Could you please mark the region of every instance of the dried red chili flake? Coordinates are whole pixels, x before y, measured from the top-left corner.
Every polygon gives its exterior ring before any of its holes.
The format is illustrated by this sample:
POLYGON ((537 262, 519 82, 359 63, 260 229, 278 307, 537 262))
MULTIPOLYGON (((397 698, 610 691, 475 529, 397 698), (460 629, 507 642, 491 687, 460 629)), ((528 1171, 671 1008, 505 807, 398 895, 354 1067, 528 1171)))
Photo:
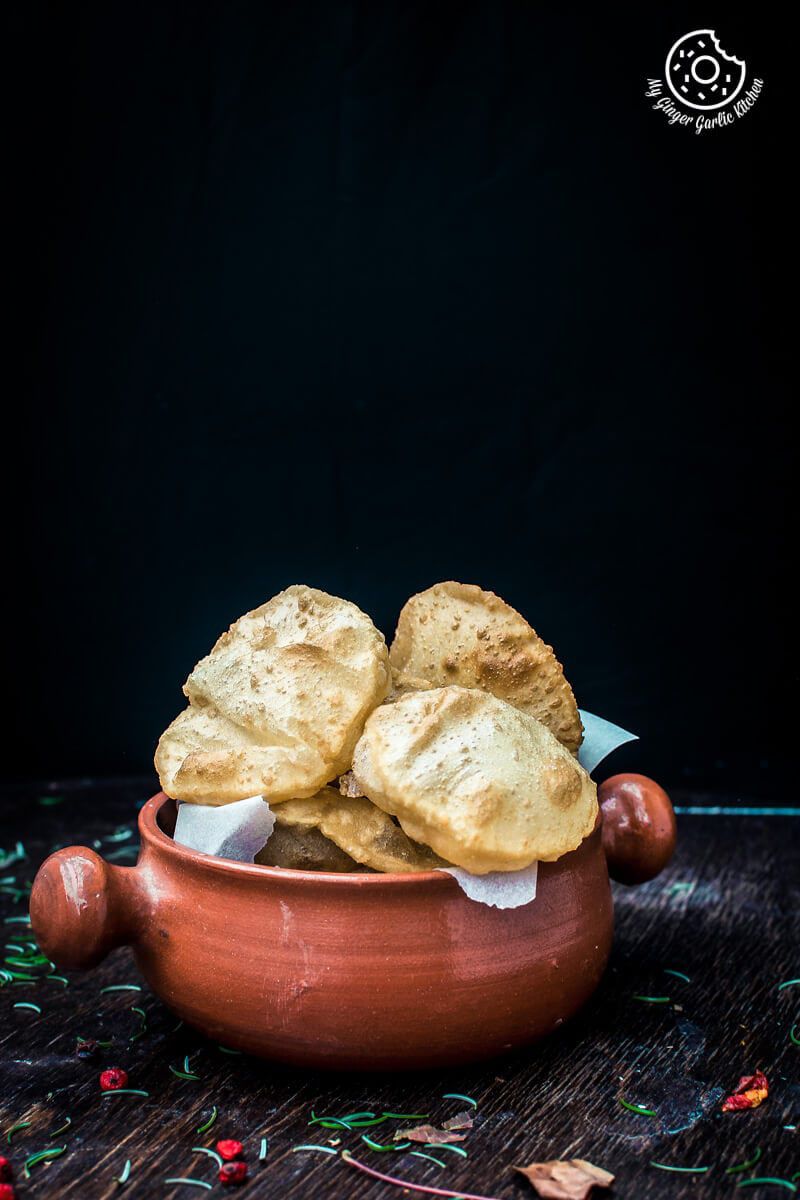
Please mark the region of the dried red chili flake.
POLYGON ((767 1079, 762 1071, 758 1070, 752 1075, 742 1076, 734 1092, 725 1099, 722 1106, 722 1112, 740 1111, 757 1107, 768 1097, 769 1087, 767 1079))
POLYGON ((0 1200, 15 1200, 16 1194, 13 1186, 11 1183, 3 1182, 0 1185, 0 1200))
POLYGON ((216 1144, 216 1148, 219 1155, 226 1161, 231 1161, 237 1159, 242 1158, 244 1154, 244 1148, 242 1143, 233 1139, 221 1139, 216 1144))
POLYGON ((247 1176, 248 1171, 247 1164, 241 1161, 235 1162, 226 1162, 219 1171, 218 1178, 223 1185, 230 1186, 237 1186, 243 1183, 247 1176))
POLYGON ((90 1059, 96 1056, 98 1049, 97 1042, 93 1039, 84 1039, 78 1041, 76 1048, 76 1055, 81 1059, 90 1059))
POLYGON ((104 1070, 99 1077, 99 1081, 101 1090, 106 1091, 121 1089, 126 1087, 128 1083, 128 1074, 124 1069, 117 1067, 104 1070))
POLYGON ((0 1182, 10 1182, 13 1177, 13 1170, 12 1165, 9 1159, 2 1155, 0 1155, 0 1182))

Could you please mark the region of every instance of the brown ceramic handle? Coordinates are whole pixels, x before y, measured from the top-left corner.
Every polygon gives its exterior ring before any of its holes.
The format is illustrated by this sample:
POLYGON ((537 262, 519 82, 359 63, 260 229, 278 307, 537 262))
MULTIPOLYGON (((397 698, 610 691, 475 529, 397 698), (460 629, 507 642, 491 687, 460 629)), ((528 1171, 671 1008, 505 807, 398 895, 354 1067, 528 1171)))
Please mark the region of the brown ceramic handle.
POLYGON ((620 774, 606 780, 598 789, 598 799, 602 812, 602 841, 611 877, 616 881, 625 884, 643 883, 657 876, 668 863, 675 849, 677 829, 673 806, 667 793, 653 780, 639 774, 620 774))
POLYGON ((73 846, 62 849, 51 855, 40 868, 34 881, 30 901, 31 924, 42 952, 62 967, 83 969, 97 965, 112 949, 133 940, 130 916, 135 910, 133 894, 137 887, 137 869, 113 867, 89 848, 73 846))

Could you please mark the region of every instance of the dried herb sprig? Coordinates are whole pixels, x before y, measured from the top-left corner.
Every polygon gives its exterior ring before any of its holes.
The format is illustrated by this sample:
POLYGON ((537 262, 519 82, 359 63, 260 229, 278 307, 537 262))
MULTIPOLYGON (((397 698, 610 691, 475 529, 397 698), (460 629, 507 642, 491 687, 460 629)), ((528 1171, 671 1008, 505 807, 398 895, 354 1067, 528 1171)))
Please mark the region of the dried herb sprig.
POLYGON ((618 1102, 627 1110, 638 1115, 650 1117, 657 1117, 656 1111, 627 1101, 624 1097, 618 1097, 618 1102))
POLYGON ((422 1151, 411 1151, 411 1155, 417 1157, 433 1162, 442 1168, 446 1167, 446 1164, 432 1155, 422 1151))
POLYGON ((195 1146, 191 1148, 192 1153, 201 1153, 215 1160, 219 1168, 221 1169, 223 1165, 223 1159, 217 1152, 208 1148, 195 1146))
POLYGON ((710 1170, 710 1166, 678 1166, 665 1164, 654 1161, 650 1161, 650 1166, 657 1169, 670 1172, 681 1173, 704 1173, 710 1170))
POLYGON ((411 1146, 411 1142, 407 1141, 387 1144, 383 1144, 376 1142, 366 1134, 362 1134, 361 1139, 371 1150, 381 1152, 404 1150, 411 1146))
POLYGON ((165 1185, 187 1185, 202 1188, 208 1190, 212 1190, 212 1185, 204 1181, 185 1177, 170 1177, 163 1181, 165 1185))
POLYGON ((131 1160, 127 1159, 125 1164, 121 1173, 115 1180, 119 1185, 124 1185, 130 1177, 131 1171, 131 1160))
POLYGON ((443 1095, 442 1099, 455 1099, 463 1101, 471 1105, 476 1108, 478 1107, 478 1102, 470 1096, 457 1093, 447 1093, 443 1095))
POLYGON ((199 1134, 204 1134, 212 1127, 217 1119, 218 1113, 217 1107, 213 1106, 212 1112, 210 1118, 195 1130, 199 1134))
POLYGON ((129 1038, 129 1042, 133 1042, 144 1035, 148 1027, 147 1014, 141 1007, 136 1006, 132 1006, 130 1011, 138 1015, 140 1019, 140 1028, 129 1038))
POLYGON ((66 1146, 49 1148, 32 1155, 25 1161, 23 1168, 23 1172, 26 1179, 30 1179, 30 1169, 38 1164, 42 1162, 49 1161, 58 1157, 66 1151, 66 1146))
POLYGON ((738 1164, 726 1168, 725 1174, 737 1174, 750 1169, 760 1160, 762 1153, 761 1148, 757 1147, 755 1154, 751 1159, 738 1164))
POLYGON ((28 1127, 33 1123, 30 1121, 23 1121, 15 1124, 7 1130, 6 1138, 7 1144, 11 1144, 14 1134, 28 1127))
POLYGON ((454 1198, 461 1200, 497 1200, 495 1198, 459 1191, 438 1188, 420 1184, 381 1173, 353 1158, 347 1150, 341 1152, 341 1159, 348 1165, 384 1182, 407 1190, 454 1198))
POLYGON ((789 1180, 776 1177, 754 1177, 749 1179, 739 1181, 736 1186, 741 1187, 768 1185, 780 1186, 796 1194, 798 1189, 796 1184, 789 1180))

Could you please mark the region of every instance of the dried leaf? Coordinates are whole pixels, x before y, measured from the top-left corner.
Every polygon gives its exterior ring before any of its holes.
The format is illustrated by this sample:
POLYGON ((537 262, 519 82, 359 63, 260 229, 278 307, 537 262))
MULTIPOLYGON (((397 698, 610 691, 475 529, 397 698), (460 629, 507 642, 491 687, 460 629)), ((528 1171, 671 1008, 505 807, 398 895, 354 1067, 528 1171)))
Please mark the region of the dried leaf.
POLYGON ((473 1114, 468 1111, 464 1111, 443 1122, 443 1128, 446 1130, 471 1129, 474 1123, 473 1114))
POLYGON ((767 1097, 770 1090, 766 1076, 758 1069, 753 1075, 741 1077, 737 1086, 733 1093, 724 1100, 722 1107, 723 1112, 738 1111, 758 1107, 767 1097))
POLYGON ((427 1124, 411 1128, 397 1130, 394 1134, 394 1141, 408 1140, 433 1145, 442 1145, 465 1140, 465 1135, 438 1129, 431 1125, 427 1124))
POLYGON ((543 1163, 533 1163, 525 1167, 514 1167, 514 1169, 525 1176, 533 1186, 539 1195, 547 1200, 586 1200, 593 1188, 597 1187, 608 1188, 614 1183, 614 1175, 584 1160, 573 1159, 566 1161, 555 1160, 543 1163))

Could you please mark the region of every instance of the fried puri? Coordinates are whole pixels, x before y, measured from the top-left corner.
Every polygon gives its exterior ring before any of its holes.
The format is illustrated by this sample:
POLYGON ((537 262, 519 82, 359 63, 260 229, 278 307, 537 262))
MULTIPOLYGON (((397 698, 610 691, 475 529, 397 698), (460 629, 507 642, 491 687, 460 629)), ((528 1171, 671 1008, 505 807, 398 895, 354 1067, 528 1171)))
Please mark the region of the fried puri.
POLYGON ((372 712, 356 747, 352 771, 357 783, 366 796, 387 813, 396 816, 410 839, 428 845, 441 857, 476 874, 521 869, 536 860, 551 861, 576 848, 593 829, 598 811, 595 785, 577 761, 540 721, 489 693, 455 686, 423 691, 411 691, 372 712))
POLYGON ((485 691, 505 701, 541 722, 574 754, 581 744, 583 732, 575 698, 551 647, 540 638, 522 616, 493 593, 474 586, 449 581, 438 584, 410 598, 402 609, 390 654, 395 690, 400 692, 453 685, 485 691))
POLYGON ((333 788, 324 788, 314 797, 287 801, 275 810, 278 824, 302 830, 316 829, 358 863, 383 873, 426 871, 447 864, 425 845, 415 843, 387 814, 364 797, 356 798, 343 796, 333 788))
POLYGON ((350 766, 354 746, 372 709, 384 699, 391 685, 385 638, 354 604, 303 585, 294 585, 236 621, 192 671, 183 689, 191 706, 179 715, 160 738, 155 761, 163 790, 173 798, 216 806, 260 793, 271 803, 311 796, 350 766))

